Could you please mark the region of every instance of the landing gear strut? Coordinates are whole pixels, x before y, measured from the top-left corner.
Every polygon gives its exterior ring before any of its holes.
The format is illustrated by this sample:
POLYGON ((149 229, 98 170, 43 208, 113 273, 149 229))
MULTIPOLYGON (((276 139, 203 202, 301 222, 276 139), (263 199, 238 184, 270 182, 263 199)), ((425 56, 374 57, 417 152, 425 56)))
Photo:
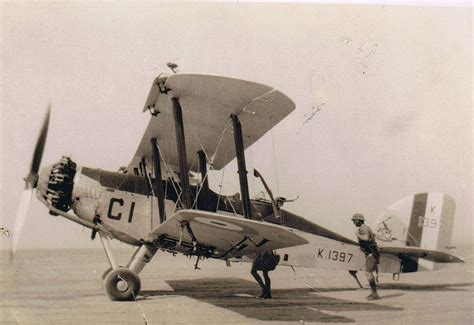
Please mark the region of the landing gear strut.
POLYGON ((141 288, 141 282, 138 274, 153 257, 157 250, 156 248, 145 245, 140 246, 131 258, 127 266, 127 267, 118 266, 114 256, 110 245, 109 238, 106 234, 99 232, 100 238, 110 264, 110 268, 105 271, 102 277, 105 289, 110 299, 114 301, 131 301, 135 300, 141 288))

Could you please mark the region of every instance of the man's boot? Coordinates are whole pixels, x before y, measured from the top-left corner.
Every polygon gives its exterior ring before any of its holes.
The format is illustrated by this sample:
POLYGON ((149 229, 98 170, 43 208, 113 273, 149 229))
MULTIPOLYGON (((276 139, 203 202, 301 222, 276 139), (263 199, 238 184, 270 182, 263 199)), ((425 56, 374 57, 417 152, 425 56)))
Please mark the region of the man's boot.
POLYGON ((264 291, 265 291, 264 299, 272 299, 271 290, 271 281, 269 276, 268 271, 263 271, 263 274, 265 282, 265 287, 264 291))
POLYGON ((257 281, 259 285, 260 285, 262 289, 262 294, 261 292, 260 298, 265 298, 266 294, 266 287, 262 280, 259 278, 257 281))
POLYGON ((270 284, 269 286, 268 282, 265 286, 265 290, 264 288, 265 293, 263 297, 265 299, 272 299, 270 284))
POLYGON ((380 299, 380 296, 378 295, 376 285, 375 280, 371 280, 369 283, 371 288, 371 294, 366 298, 369 300, 375 300, 380 299))
POLYGON ((255 279, 262 289, 262 294, 261 292, 260 298, 264 298, 264 297, 266 294, 266 287, 261 278, 255 270, 252 270, 251 273, 252 275, 255 279))

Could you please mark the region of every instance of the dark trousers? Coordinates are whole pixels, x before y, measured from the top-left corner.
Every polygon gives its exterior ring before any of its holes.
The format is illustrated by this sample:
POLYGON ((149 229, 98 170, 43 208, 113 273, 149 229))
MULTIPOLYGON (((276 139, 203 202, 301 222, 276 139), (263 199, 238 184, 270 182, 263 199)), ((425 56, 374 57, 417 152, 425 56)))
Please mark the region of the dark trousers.
POLYGON ((258 273, 256 268, 255 268, 253 264, 251 272, 252 275, 255 279, 262 289, 262 293, 261 296, 263 298, 271 298, 271 281, 267 271, 262 271, 264 279, 264 281, 262 281, 262 280, 258 273))

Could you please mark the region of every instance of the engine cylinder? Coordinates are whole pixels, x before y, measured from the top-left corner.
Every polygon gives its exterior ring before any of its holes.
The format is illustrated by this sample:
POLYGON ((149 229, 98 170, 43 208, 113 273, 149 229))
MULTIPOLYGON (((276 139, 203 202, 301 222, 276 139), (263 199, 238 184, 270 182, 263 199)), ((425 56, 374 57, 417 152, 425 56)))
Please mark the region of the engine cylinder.
POLYGON ((76 173, 76 164, 68 157, 62 157, 60 161, 52 166, 46 190, 43 197, 54 207, 62 211, 66 211, 70 210, 72 203, 73 180, 76 173))

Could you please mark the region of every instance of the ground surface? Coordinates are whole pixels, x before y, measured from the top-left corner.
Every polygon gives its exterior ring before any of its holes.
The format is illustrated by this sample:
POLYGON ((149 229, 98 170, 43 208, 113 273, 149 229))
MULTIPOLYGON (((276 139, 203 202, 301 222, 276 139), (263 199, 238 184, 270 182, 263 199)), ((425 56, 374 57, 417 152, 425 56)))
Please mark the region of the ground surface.
MULTIPOLYGON (((1 255, 0 284, 1 301, 0 324, 197 324, 312 323, 341 323, 354 322, 364 324, 376 323, 407 324, 443 323, 448 324, 472 324, 474 320, 474 282, 472 245, 458 248, 457 254, 466 258, 466 264, 454 264, 437 271, 402 275, 399 281, 394 281, 390 275, 381 275, 380 294, 382 299, 376 302, 368 302, 365 298, 369 293, 368 289, 358 289, 354 280, 345 272, 309 269, 296 269, 296 273, 289 268, 280 268, 272 272, 273 300, 262 300, 254 297, 260 292, 249 274, 249 264, 234 264, 228 268, 223 261, 204 261, 201 265, 202 270, 193 270, 194 261, 160 252, 141 274, 142 290, 136 302, 111 302, 103 292, 101 275, 108 266, 102 250, 21 251, 13 263, 9 265, 7 253, 1 255)), ((116 254, 121 264, 125 264, 131 251, 121 250, 116 254)), ((359 274, 361 281, 365 284, 364 274, 359 274)))

